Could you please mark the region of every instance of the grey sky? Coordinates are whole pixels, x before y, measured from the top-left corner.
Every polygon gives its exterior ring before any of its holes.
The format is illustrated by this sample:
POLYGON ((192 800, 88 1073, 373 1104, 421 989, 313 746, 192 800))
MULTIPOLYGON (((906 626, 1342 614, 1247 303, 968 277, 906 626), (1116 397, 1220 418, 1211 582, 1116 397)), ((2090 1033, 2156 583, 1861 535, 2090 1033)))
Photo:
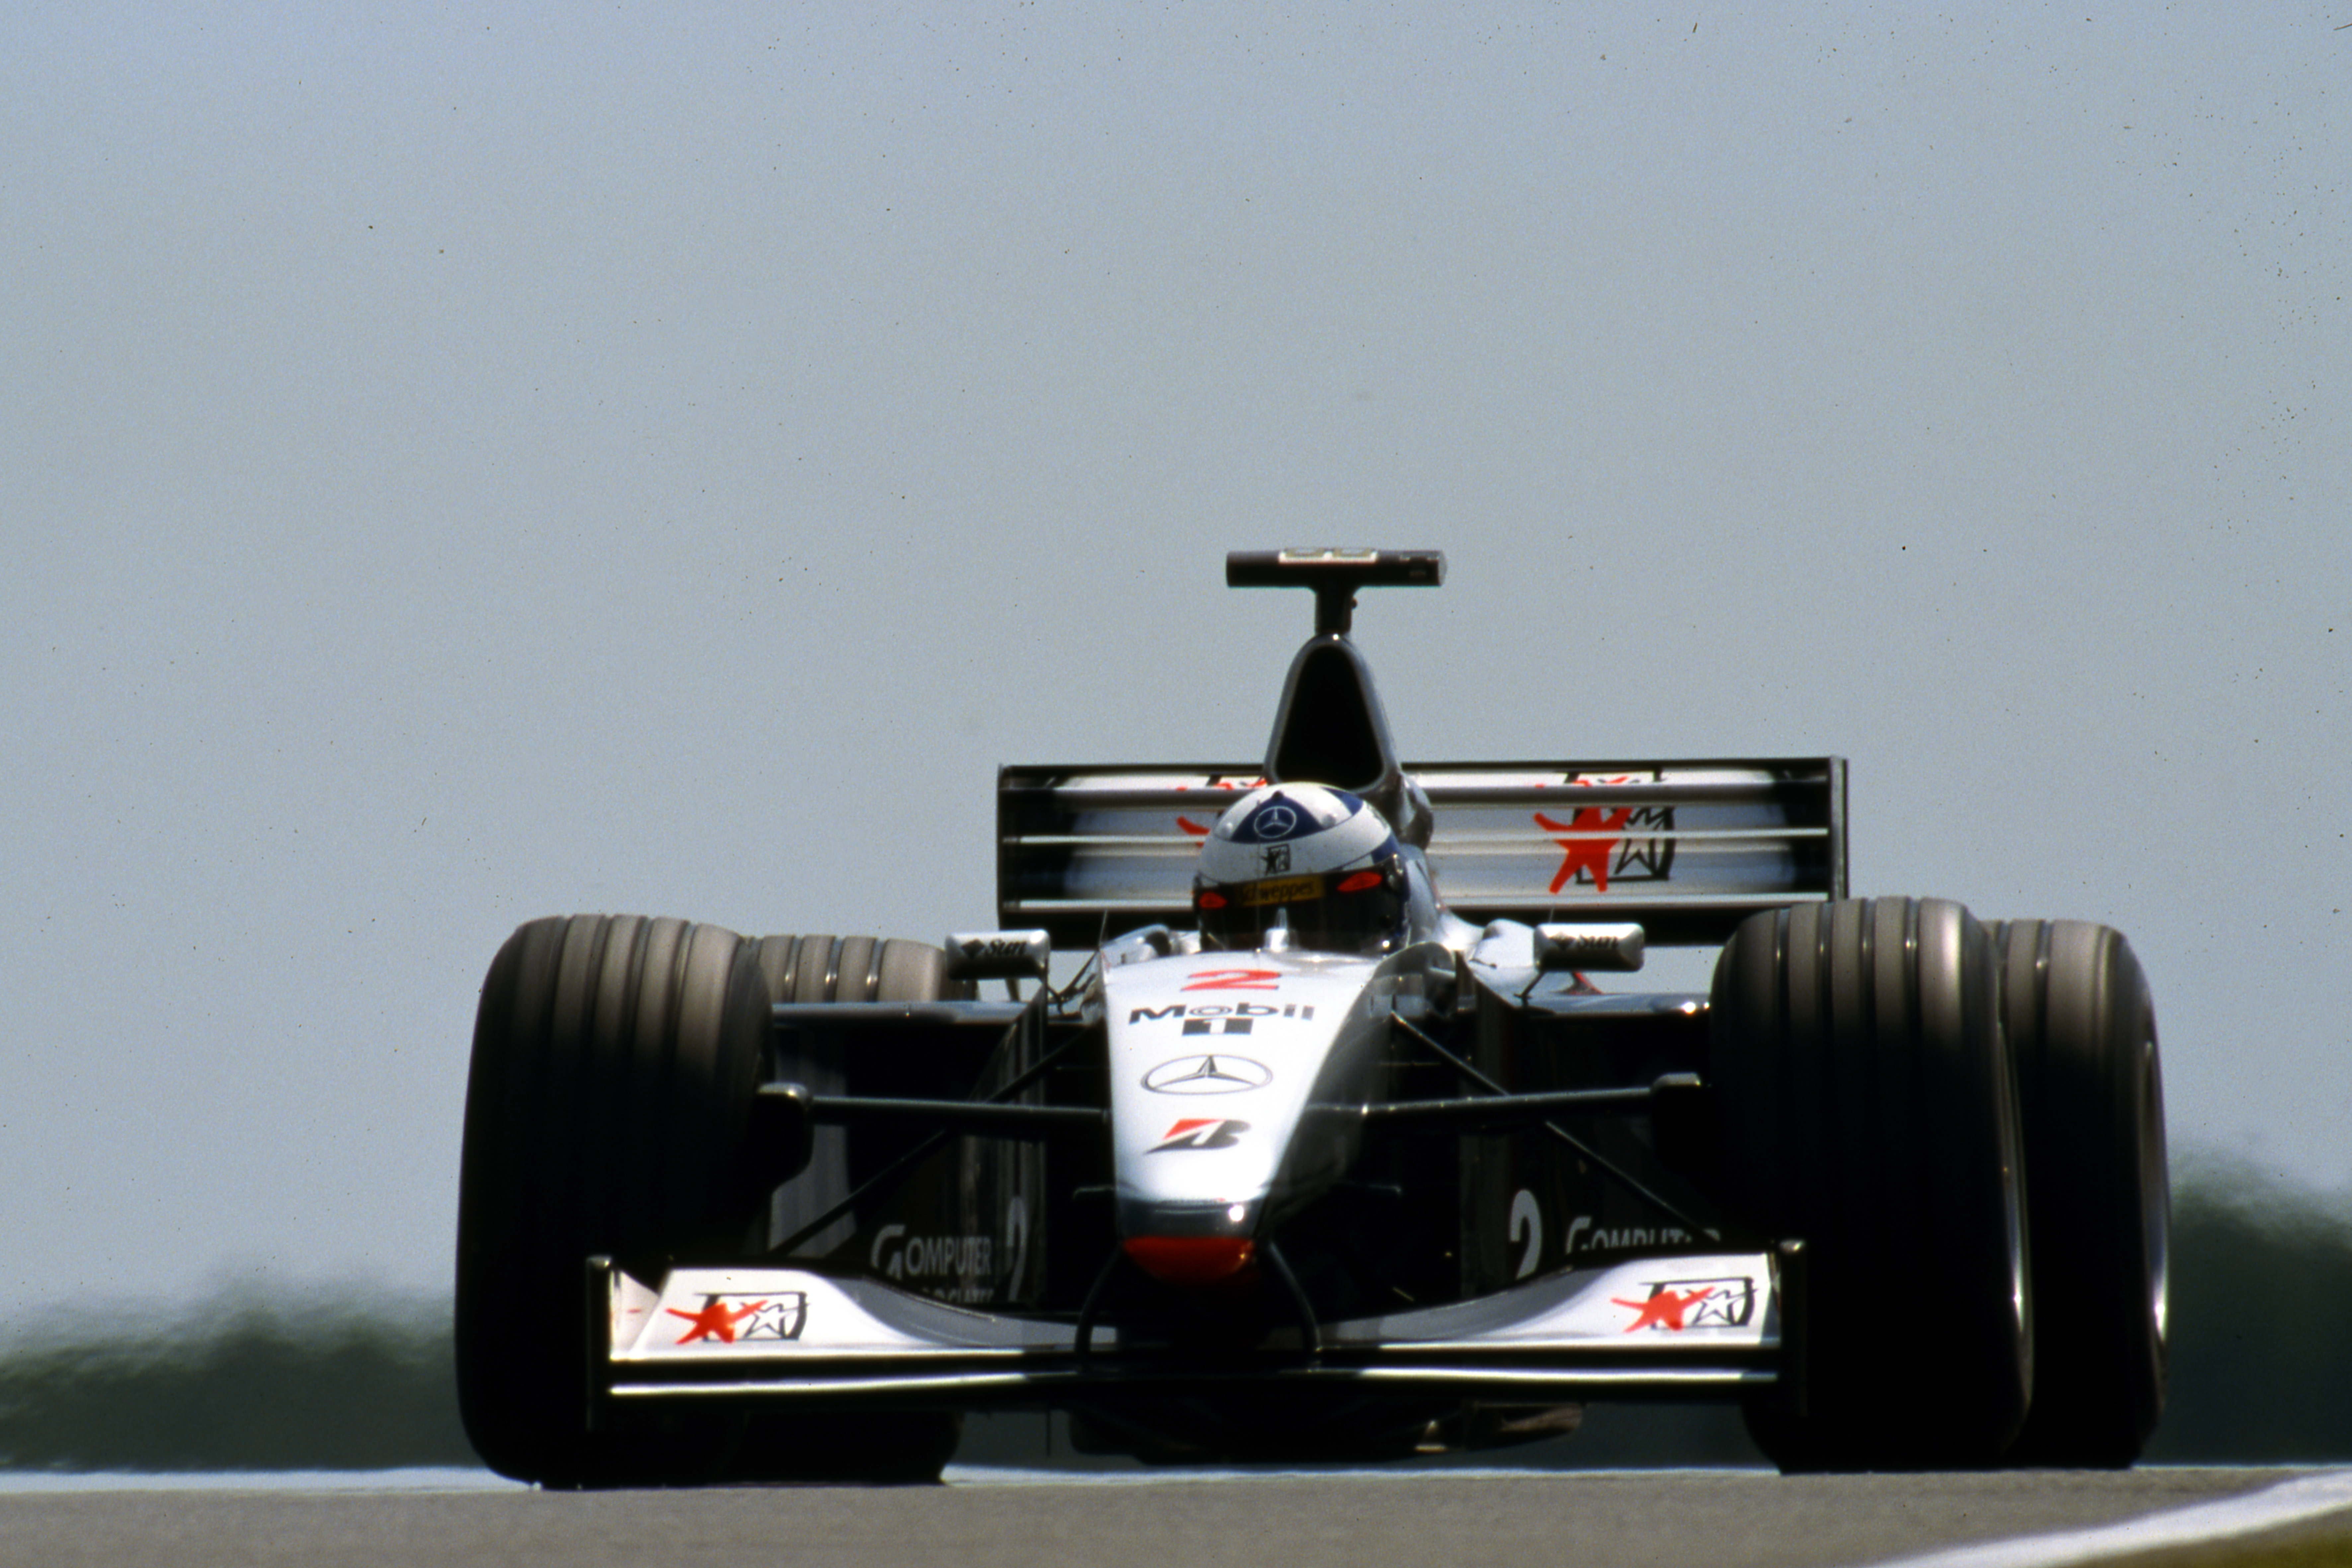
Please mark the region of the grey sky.
POLYGON ((1859 891, 1950 894, 1989 916, 2084 916, 2125 929, 2154 978, 2176 1143, 2329 1189, 2352 1185, 2346 692, 2352 655, 2345 105, 2352 11, 2013 7, 1947 20, 1897 7, 1638 8, 877 7, 71 5, 23 3, 0 16, 0 728, 6 899, 0 900, 0 1297, 20 1321, 65 1288, 184 1293, 228 1276, 444 1280, 474 988, 506 931, 533 914, 603 909, 927 937, 991 918, 992 771, 999 762, 1255 758, 1307 603, 1219 587, 1223 551, 1300 542, 1443 547, 1454 572, 1442 594, 1370 595, 1357 625, 1409 755, 1847 754, 1859 891))

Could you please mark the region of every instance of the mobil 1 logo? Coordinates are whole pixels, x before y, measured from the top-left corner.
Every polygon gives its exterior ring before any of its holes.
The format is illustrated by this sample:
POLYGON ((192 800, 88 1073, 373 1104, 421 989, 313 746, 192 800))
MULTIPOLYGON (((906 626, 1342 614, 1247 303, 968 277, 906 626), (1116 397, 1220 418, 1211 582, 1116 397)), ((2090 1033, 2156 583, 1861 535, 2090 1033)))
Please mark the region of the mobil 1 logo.
POLYGON ((1129 1009, 1129 1025, 1174 1019, 1181 1021, 1181 1033, 1185 1036, 1226 1036, 1251 1035, 1259 1021, 1290 1020, 1311 1021, 1314 1005, 1293 1004, 1279 1005, 1250 1002, 1228 1004, 1171 1004, 1161 1006, 1139 1006, 1129 1009))

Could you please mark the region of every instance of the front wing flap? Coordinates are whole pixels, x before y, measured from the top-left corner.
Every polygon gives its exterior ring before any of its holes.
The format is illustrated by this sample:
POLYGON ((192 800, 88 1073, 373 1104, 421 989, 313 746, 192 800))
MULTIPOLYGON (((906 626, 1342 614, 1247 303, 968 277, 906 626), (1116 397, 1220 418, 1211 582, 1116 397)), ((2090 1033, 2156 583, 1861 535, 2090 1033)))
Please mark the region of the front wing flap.
POLYGON ((1770 1388, 1793 1377, 1792 1289, 1783 1288, 1783 1258, 1768 1252, 1662 1256, 1559 1272, 1467 1301, 1379 1317, 1321 1322, 1311 1355, 1300 1338, 1212 1358, 1121 1342, 1115 1325, 1095 1326, 1083 1352, 1073 1321, 1004 1316, 947 1305, 874 1280, 781 1267, 677 1268, 650 1286, 601 1258, 590 1259, 591 1401, 625 1407, 672 1400, 744 1399, 815 1406, 1047 1407, 1112 1388, 1242 1397, 1267 1388, 1349 1383, 1362 1392, 1512 1401, 1730 1397, 1770 1388))

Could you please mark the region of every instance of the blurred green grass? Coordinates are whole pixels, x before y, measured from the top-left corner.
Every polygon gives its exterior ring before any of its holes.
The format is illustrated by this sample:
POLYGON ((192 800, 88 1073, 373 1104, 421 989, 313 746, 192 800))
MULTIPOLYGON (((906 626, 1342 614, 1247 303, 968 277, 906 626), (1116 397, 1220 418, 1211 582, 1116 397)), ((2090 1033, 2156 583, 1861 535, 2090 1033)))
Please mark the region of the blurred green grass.
POLYGON ((0 1360, 0 1463, 16 1469, 150 1471, 240 1469, 361 1469, 478 1464, 457 1415, 447 1307, 353 1290, 289 1310, 236 1289, 176 1314, 150 1320, 110 1313, 104 1331, 18 1347, 0 1360))
MULTIPOLYGON (((0 1467, 68 1470, 358 1469, 475 1464, 456 1412, 448 1304, 351 1290, 285 1308, 247 1289, 161 1316, 110 1315, 86 1331, 0 1348, 0 1467)), ((2352 1462, 2352 1206, 2267 1183, 2242 1167, 2206 1163, 2184 1172, 2175 1214, 2171 1399, 2147 1458, 2164 1463, 2352 1462)), ((1474 1462, 1558 1467, 1761 1463, 1732 1412, 1709 1408, 1597 1406, 1574 1438, 1465 1458, 1474 1462)), ((971 1424, 963 1462, 1029 1464, 1069 1462, 1066 1447, 1048 1455, 1043 1418, 1008 1416, 971 1424)))
POLYGON ((2171 1381, 2165 1417, 2144 1457, 2159 1463, 2352 1462, 2352 1204, 2270 1184, 2243 1165, 2193 1166, 2177 1178, 2171 1283, 2171 1381))

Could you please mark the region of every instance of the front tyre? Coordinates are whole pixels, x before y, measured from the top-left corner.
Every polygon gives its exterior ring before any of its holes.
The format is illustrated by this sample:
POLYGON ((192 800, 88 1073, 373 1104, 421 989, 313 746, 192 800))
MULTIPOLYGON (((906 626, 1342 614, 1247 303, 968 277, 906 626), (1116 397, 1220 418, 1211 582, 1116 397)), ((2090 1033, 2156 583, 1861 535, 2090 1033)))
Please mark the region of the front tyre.
POLYGON ((1718 957, 1710 1007, 1709 1068, 1729 1213, 1773 1239, 1801 1238, 1807 1248, 1806 1410, 1759 1401, 1747 1410, 1750 1434, 1784 1471, 1979 1467, 1996 1462, 2025 1417, 2033 1369, 2016 1089, 1996 1011, 1996 979, 1990 934, 1961 905, 1945 900, 1886 899, 1794 906, 1746 920, 1718 957))
POLYGON ((560 1486, 683 1483, 711 1475, 734 1442, 733 1423, 680 1422, 668 1431, 590 1431, 588 1425, 586 1258, 600 1252, 655 1277, 675 1253, 735 1254, 750 1220, 745 1136, 771 1006, 754 954, 732 931, 671 920, 576 915, 537 920, 519 928, 495 957, 482 989, 470 1067, 460 1175, 455 1342, 460 1412, 469 1437, 489 1468, 514 1479, 560 1486))
POLYGON ((2126 940, 2111 928, 2082 921, 2021 921, 1996 927, 2005 1027, 2019 1077, 2027 1163, 2032 1173, 2030 1213, 2036 1298, 2036 1374, 2032 1411, 2006 1464, 2063 1468, 2126 1468, 2137 1459, 2163 1412, 2168 1366, 2167 1317, 2169 1187, 2157 1033, 2149 988, 2126 940))

